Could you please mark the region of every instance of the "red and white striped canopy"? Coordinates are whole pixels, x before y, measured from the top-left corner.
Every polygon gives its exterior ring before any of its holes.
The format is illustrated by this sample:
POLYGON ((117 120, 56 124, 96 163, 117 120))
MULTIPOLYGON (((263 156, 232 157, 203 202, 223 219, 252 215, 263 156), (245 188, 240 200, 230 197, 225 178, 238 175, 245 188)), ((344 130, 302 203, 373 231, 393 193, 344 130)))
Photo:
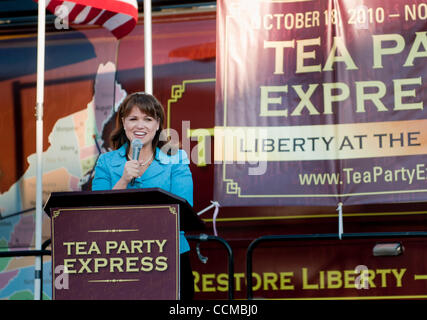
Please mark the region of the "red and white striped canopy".
POLYGON ((138 6, 136 0, 69 0, 65 1, 55 0, 46 0, 46 8, 52 13, 57 14, 59 8, 61 8, 61 17, 64 18, 64 12, 67 14, 68 22, 75 24, 100 25, 108 29, 118 40, 131 32, 137 23, 138 15, 138 6))

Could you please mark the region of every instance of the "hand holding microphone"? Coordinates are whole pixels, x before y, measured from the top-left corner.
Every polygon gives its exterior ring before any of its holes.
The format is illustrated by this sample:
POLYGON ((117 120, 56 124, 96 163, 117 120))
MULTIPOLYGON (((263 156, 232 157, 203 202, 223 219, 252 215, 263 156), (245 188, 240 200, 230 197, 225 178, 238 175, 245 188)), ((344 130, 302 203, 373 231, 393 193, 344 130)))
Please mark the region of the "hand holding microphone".
MULTIPOLYGON (((136 138, 134 139, 133 139, 131 143, 132 153, 132 160, 138 160, 140 152, 143 146, 143 144, 141 140, 136 138)), ((135 176, 131 181, 131 185, 134 185, 135 181, 135 176)))

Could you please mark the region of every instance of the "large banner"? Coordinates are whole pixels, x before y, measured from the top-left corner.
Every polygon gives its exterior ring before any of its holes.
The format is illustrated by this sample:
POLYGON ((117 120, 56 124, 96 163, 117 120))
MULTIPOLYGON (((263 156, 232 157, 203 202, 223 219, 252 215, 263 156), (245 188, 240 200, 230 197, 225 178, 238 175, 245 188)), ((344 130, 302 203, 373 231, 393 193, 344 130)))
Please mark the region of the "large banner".
POLYGON ((427 4, 421 0, 358 1, 330 0, 219 0, 217 12, 217 69, 215 147, 216 175, 215 197, 223 205, 239 206, 256 205, 324 205, 422 201, 427 200, 427 115, 424 105, 427 100, 426 90, 427 52, 427 4))

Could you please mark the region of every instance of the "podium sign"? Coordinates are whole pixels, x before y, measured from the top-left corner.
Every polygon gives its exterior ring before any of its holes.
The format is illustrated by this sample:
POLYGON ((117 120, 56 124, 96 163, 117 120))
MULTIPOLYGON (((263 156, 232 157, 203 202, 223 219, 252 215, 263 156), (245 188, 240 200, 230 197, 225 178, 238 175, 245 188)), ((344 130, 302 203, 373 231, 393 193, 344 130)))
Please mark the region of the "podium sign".
POLYGON ((50 209, 52 228, 52 255, 53 299, 82 300, 92 299, 103 300, 141 299, 146 300, 175 300, 179 298, 179 204, 156 205, 148 205, 52 208, 50 209))

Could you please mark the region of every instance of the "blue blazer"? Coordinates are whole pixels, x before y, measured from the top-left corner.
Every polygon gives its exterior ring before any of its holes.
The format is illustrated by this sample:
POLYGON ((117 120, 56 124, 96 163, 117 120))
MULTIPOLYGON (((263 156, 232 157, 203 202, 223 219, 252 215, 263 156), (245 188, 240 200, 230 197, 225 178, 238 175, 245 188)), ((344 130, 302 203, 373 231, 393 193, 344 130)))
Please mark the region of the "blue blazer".
MULTIPOLYGON (((136 178, 134 185, 128 184, 127 189, 152 188, 160 188, 166 191, 183 198, 188 201, 191 206, 193 206, 193 184, 192 175, 189 166, 189 160, 185 151, 180 150, 174 155, 170 156, 161 151, 158 147, 156 151, 154 159, 141 177, 136 178)), ((92 190, 111 190, 121 177, 123 173, 125 164, 127 161, 126 152, 127 144, 123 144, 119 149, 102 154, 99 158, 96 165, 94 178, 92 182, 92 190)), ((180 231, 180 254, 190 250, 187 240, 185 239, 184 232, 180 231)))

